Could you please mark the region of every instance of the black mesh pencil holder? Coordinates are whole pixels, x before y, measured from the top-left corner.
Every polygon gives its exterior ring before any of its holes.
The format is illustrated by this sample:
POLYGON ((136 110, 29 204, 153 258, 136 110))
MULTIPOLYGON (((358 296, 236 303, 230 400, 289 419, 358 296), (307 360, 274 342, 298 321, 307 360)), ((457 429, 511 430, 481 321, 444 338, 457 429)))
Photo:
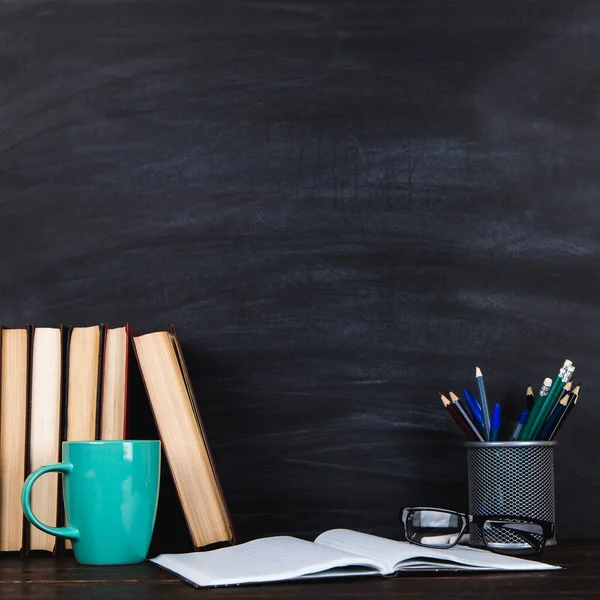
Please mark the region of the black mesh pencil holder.
MULTIPOLYGON (((465 442, 468 454, 469 512, 474 515, 504 515, 540 519, 555 524, 554 454, 555 441, 540 441, 538 442, 465 442)), ((509 532, 500 530, 494 533, 492 541, 495 546, 509 550, 519 550, 520 539, 509 532)), ((472 523, 470 527, 470 545, 485 547, 480 526, 472 523)), ((548 546, 557 544, 554 536, 545 543, 548 546)), ((490 538, 488 533, 487 540, 489 545, 490 538)))

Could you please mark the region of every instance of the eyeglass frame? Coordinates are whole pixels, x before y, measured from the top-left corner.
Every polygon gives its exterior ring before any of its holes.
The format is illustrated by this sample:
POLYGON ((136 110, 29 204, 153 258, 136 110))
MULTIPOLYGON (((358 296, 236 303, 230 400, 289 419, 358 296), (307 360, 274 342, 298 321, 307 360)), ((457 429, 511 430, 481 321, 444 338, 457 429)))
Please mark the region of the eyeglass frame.
MULTIPOLYGON (((441 509, 433 507, 406 507, 401 510, 400 518, 403 525, 404 533, 407 541, 412 544, 424 547, 440 549, 450 549, 457 545, 465 532, 467 525, 472 523, 483 528, 484 524, 489 521, 511 521, 515 524, 532 524, 541 526, 544 539, 542 543, 538 544, 537 540, 533 539, 535 552, 528 553, 529 556, 541 554, 547 541, 554 535, 554 524, 548 521, 535 518, 510 515, 473 515, 447 509, 441 509), (406 526, 407 515, 409 511, 433 511, 452 515, 460 518, 462 525, 460 531, 456 536, 456 540, 452 543, 442 545, 438 544, 425 544, 411 540, 407 535, 406 526)), ((519 534, 523 536, 530 544, 532 543, 531 534, 525 531, 520 531, 519 534)), ((490 546, 484 536, 482 536, 486 548, 494 552, 498 552, 498 550, 490 546)))

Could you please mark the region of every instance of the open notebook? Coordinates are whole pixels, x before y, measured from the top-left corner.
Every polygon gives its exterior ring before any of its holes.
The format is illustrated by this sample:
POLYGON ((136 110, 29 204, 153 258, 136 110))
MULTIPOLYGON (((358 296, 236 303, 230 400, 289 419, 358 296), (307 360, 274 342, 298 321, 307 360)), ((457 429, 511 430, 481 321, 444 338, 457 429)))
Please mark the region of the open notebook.
POLYGON ((163 554, 150 561, 176 574, 194 587, 217 586, 299 579, 365 575, 392 575, 402 571, 423 570, 510 570, 514 571, 535 570, 548 570, 561 568, 539 562, 506 556, 468 547, 458 546, 451 549, 432 549, 344 529, 334 529, 323 533, 313 542, 285 536, 259 539, 235 546, 211 551, 182 554, 163 554))

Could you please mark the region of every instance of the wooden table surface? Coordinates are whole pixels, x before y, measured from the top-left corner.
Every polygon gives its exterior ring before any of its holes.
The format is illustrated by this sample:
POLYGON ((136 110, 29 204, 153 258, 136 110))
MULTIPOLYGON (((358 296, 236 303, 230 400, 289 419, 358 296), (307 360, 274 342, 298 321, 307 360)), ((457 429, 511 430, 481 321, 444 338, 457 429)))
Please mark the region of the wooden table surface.
POLYGON ((321 581, 293 582, 241 587, 195 589, 149 563, 118 567, 94 567, 78 565, 73 558, 8 558, 0 555, 0 600, 33 599, 131 599, 160 600, 233 598, 247 600, 278 598, 302 599, 315 598, 403 598, 411 599, 430 598, 435 600, 481 598, 489 600, 511 597, 530 600, 552 597, 573 600, 580 598, 600 598, 600 542, 585 540, 560 543, 558 547, 546 550, 542 560, 566 567, 563 571, 527 573, 404 575, 394 578, 369 577, 321 581))

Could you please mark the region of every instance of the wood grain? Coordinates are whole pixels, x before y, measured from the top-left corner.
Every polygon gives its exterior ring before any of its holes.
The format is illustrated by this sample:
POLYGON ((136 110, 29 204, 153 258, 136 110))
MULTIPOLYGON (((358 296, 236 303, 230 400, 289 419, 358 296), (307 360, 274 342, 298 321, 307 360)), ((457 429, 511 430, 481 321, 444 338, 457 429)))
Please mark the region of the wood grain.
POLYGON ((73 559, 40 558, 36 559, 4 559, 0 567, 0 590, 3 600, 18 600, 38 598, 111 598, 115 600, 142 598, 173 599, 196 598, 200 595, 206 599, 229 597, 242 599, 273 598, 394 598, 403 597, 448 600, 487 598, 491 600, 510 598, 544 599, 548 597, 568 597, 574 600, 596 597, 599 581, 597 565, 600 558, 600 545, 597 541, 576 540, 546 551, 542 557, 545 561, 567 567, 562 571, 526 573, 404 575, 394 578, 371 577, 305 582, 293 582, 255 586, 195 589, 149 563, 118 567, 88 567, 76 564, 73 559))

